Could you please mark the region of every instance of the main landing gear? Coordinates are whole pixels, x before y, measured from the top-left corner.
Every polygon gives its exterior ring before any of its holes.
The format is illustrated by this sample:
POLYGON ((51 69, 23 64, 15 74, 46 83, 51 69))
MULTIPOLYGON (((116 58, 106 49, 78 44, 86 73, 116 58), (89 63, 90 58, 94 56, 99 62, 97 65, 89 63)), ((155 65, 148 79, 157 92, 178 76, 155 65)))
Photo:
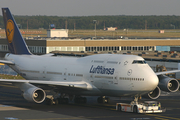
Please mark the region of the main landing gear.
POLYGON ((103 96, 99 97, 98 96, 97 102, 100 103, 110 103, 110 98, 103 96))
POLYGON ((51 105, 64 104, 68 104, 69 102, 69 98, 65 97, 68 95, 64 94, 59 95, 61 96, 57 95, 50 95, 46 97, 46 103, 47 105, 51 105))
MULTIPOLYGON (((69 99, 70 101, 74 100, 74 103, 83 104, 87 103, 87 99, 86 97, 78 96, 71 95, 61 94, 61 95, 54 97, 56 96, 51 95, 47 96, 46 100, 46 104, 49 105, 65 104, 67 104, 69 103, 69 99)), ((103 96, 99 97, 98 96, 97 102, 100 103, 110 103, 110 98, 103 96)))
POLYGON ((55 98, 55 96, 54 98, 52 94, 52 96, 47 96, 46 100, 46 104, 49 105, 65 104, 67 104, 69 103, 69 98, 71 102, 74 98, 74 103, 84 103, 82 104, 87 103, 87 101, 86 97, 76 96, 74 97, 72 94, 71 96, 69 95, 61 94, 61 95, 55 98))
POLYGON ((59 102, 57 98, 55 99, 51 96, 47 96, 46 99, 46 101, 45 101, 47 105, 55 105, 59 104, 59 102))

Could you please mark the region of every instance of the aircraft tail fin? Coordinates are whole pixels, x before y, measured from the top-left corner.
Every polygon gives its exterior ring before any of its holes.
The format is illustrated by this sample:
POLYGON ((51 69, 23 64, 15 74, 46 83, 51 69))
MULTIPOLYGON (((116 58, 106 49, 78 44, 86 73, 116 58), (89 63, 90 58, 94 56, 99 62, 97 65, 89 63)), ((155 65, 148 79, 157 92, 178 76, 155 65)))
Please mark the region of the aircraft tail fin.
POLYGON ((28 48, 25 41, 24 40, 14 19, 9 9, 10 8, 2 8, 2 11, 5 27, 6 36, 7 38, 9 51, 13 54, 17 54, 21 55, 22 54, 31 55, 31 53, 28 48))

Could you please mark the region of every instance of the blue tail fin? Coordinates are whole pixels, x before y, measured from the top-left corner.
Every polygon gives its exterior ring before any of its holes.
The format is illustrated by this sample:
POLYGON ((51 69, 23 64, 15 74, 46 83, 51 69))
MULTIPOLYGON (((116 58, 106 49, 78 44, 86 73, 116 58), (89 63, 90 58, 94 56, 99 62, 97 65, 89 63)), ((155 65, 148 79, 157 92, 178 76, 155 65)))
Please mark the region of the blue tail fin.
POLYGON ((5 26, 6 36, 8 41, 8 45, 9 51, 13 54, 20 54, 18 55, 22 54, 31 55, 31 53, 28 48, 21 34, 13 17, 9 9, 10 8, 2 8, 3 17, 5 26))

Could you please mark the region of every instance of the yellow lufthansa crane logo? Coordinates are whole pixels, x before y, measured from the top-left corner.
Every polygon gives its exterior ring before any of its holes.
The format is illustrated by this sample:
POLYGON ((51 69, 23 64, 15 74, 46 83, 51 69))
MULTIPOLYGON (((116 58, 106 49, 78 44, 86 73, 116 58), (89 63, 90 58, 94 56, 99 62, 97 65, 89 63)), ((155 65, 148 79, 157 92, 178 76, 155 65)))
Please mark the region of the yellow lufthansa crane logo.
POLYGON ((14 35, 14 23, 10 18, 7 22, 6 31, 7 38, 9 43, 11 43, 13 39, 14 35))

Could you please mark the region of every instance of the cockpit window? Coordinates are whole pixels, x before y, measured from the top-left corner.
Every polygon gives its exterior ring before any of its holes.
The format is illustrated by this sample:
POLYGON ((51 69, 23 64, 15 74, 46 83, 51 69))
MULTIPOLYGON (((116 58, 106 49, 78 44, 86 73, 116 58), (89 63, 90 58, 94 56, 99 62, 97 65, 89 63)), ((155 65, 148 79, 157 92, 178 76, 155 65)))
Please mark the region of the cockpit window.
POLYGON ((134 64, 146 64, 146 61, 142 60, 135 60, 131 63, 134 64))

